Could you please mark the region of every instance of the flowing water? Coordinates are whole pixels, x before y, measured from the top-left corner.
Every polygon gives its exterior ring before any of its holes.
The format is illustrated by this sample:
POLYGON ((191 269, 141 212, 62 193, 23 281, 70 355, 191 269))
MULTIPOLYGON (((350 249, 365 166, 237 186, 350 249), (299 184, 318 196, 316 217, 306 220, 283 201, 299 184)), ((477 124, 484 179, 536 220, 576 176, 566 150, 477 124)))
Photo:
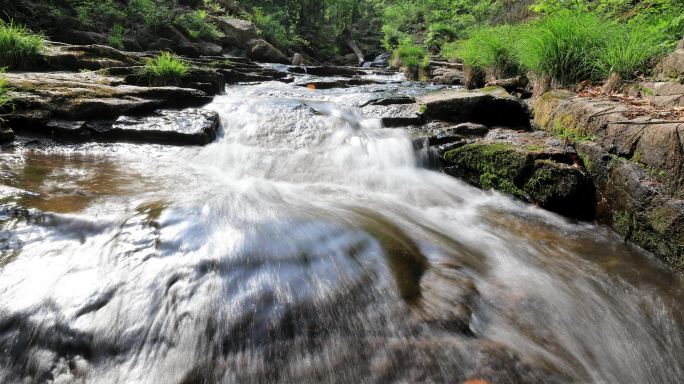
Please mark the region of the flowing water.
POLYGON ((311 90, 282 82, 234 86, 207 107, 220 112, 223 128, 218 140, 203 148, 189 148, 120 144, 72 144, 26 139, 0 152, 0 383, 119 383, 312 383, 458 382, 482 380, 492 383, 673 383, 684 381, 684 282, 649 255, 625 243, 604 227, 570 221, 493 192, 482 192, 426 166, 425 155, 414 151, 409 130, 382 128, 377 120, 364 119, 356 106, 374 96, 390 93, 413 94, 426 91, 420 85, 387 81, 385 84, 333 90, 311 90))

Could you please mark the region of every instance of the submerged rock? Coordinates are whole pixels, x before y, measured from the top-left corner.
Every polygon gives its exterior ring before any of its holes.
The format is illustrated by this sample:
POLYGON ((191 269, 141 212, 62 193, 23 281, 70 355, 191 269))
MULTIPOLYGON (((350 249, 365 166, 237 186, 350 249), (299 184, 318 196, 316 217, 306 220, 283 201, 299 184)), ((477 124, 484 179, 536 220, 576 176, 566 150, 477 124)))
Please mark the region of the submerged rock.
POLYGON ((589 220, 595 218, 595 191, 590 179, 579 163, 576 153, 573 148, 543 132, 523 132, 501 129, 493 129, 483 140, 446 152, 443 157, 448 165, 445 169, 446 173, 463 178, 470 183, 485 189, 495 189, 533 203, 554 212, 578 219, 589 220))
POLYGON ((484 124, 490 126, 495 125, 513 127, 521 127, 528 128, 530 124, 529 110, 524 103, 509 94, 502 87, 490 87, 472 91, 461 89, 450 89, 424 95, 418 98, 418 103, 427 119, 434 119, 457 123, 463 123, 467 122, 484 124))

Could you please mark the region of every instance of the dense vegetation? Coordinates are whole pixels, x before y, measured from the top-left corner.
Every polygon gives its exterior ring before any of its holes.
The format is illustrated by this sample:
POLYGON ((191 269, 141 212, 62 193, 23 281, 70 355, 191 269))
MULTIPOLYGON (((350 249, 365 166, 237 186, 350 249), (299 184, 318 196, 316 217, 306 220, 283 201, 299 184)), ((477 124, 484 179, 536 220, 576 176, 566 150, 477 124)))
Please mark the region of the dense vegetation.
POLYGON ((12 101, 8 94, 7 94, 9 90, 7 86, 6 81, 3 76, 5 69, 0 67, 0 112, 4 112, 6 109, 12 105, 12 101))
POLYGON ((586 80, 598 81, 610 79, 613 86, 621 80, 629 80, 647 72, 653 61, 669 50, 684 32, 684 3, 677 0, 650 0, 638 2, 637 6, 629 6, 634 2, 623 0, 583 1, 568 2, 556 0, 540 0, 531 8, 541 15, 523 23, 491 26, 480 26, 472 30, 466 40, 444 44, 442 52, 447 57, 462 59, 469 66, 484 73, 490 79, 528 73, 542 88, 552 85, 569 85, 586 80))
POLYGON ((20 67, 36 58, 42 50, 44 45, 44 40, 43 36, 31 33, 26 27, 17 25, 13 21, 5 22, 0 19, 0 67, 20 67))

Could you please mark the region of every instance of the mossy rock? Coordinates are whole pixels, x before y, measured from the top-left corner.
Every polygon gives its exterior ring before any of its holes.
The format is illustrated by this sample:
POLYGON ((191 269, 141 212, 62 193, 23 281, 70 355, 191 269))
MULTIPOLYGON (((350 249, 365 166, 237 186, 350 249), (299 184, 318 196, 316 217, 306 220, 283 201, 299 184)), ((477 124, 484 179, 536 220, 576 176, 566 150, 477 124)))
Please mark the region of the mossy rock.
POLYGON ((530 149, 526 146, 517 146, 504 142, 470 144, 445 153, 444 160, 453 166, 446 170, 450 174, 463 177, 466 181, 483 189, 495 189, 526 201, 535 203, 541 207, 560 214, 579 219, 589 220, 595 217, 595 191, 591 181, 583 170, 575 165, 551 160, 545 151, 534 148, 530 149))

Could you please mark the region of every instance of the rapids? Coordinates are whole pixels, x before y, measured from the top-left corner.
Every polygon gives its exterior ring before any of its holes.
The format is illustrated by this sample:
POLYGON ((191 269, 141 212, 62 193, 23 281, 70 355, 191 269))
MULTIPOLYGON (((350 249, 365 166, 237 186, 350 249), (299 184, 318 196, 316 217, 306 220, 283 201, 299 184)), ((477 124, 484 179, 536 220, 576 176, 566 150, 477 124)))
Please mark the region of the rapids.
POLYGON ((684 381, 684 282, 650 255, 624 242, 603 226, 570 221, 494 192, 484 192, 430 168, 426 154, 414 150, 411 130, 383 128, 378 120, 364 118, 357 106, 378 94, 420 94, 430 87, 379 76, 385 84, 319 91, 277 82, 231 86, 206 107, 221 113, 222 130, 217 141, 204 147, 181 148, 151 145, 54 143, 46 139, 23 138, 17 146, 0 149, 0 383, 313 383, 456 382, 479 379, 494 383, 672 383, 684 381))

